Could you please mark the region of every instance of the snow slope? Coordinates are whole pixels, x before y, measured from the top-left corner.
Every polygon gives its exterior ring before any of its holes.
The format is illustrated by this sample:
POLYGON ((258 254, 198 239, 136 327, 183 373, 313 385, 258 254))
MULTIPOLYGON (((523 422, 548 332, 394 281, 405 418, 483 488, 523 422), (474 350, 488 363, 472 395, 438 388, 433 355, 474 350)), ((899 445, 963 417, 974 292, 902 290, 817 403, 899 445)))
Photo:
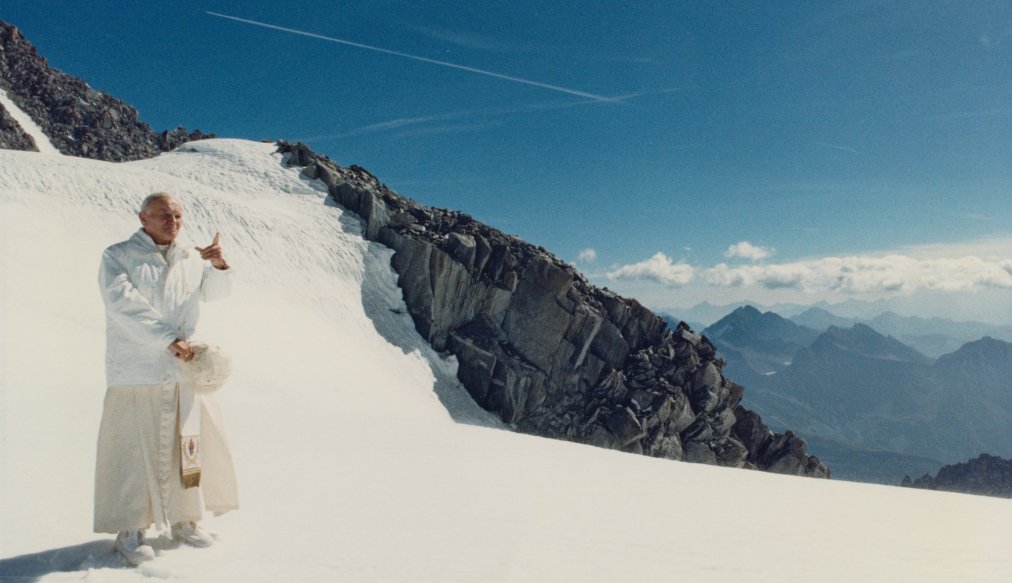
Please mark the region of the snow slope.
POLYGON ((389 250, 361 239, 358 219, 325 201, 321 187, 282 167, 272 145, 231 140, 197 142, 152 160, 118 164, 0 150, 0 581, 139 581, 154 577, 186 581, 697 581, 1012 581, 1012 504, 1007 500, 840 482, 810 480, 646 458, 499 431, 454 379, 455 362, 441 360, 415 333, 389 265, 389 250), (137 229, 136 208, 145 194, 165 189, 178 195, 187 211, 184 234, 195 244, 207 244, 218 230, 240 285, 231 300, 206 305, 200 335, 229 349, 238 371, 219 395, 239 474, 241 511, 204 521, 221 539, 210 549, 173 548, 165 538, 156 539, 159 557, 136 570, 113 555, 111 537, 90 533, 94 449, 104 392, 102 308, 95 283, 100 250, 137 229))
POLYGON ((40 153, 52 155, 61 155, 55 146, 53 146, 48 137, 34 121, 10 99, 5 90, 0 87, 0 103, 8 112, 11 116, 21 127, 23 131, 33 138, 40 153))

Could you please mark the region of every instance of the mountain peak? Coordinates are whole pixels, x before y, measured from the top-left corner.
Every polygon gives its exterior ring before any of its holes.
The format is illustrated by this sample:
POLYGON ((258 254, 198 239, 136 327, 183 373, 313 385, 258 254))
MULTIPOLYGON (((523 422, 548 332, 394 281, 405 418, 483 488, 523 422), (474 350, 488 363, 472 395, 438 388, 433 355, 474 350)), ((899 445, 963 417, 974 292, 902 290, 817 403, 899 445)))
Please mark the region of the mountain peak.
POLYGON ((713 338, 720 338, 731 343, 736 338, 747 336, 756 339, 777 339, 801 346, 806 346, 817 336, 817 332, 799 325, 787 319, 772 311, 762 312, 752 305, 745 305, 736 309, 706 329, 704 333, 713 338))
POLYGON ((703 331, 714 343, 720 352, 728 357, 729 369, 737 377, 754 386, 762 382, 764 376, 782 371, 793 359, 798 351, 808 346, 819 335, 816 331, 796 324, 771 311, 763 313, 753 306, 748 305, 737 308, 703 331))
POLYGON ((822 307, 817 306, 813 306, 803 312, 790 318, 794 323, 819 331, 827 331, 831 326, 842 327, 848 327, 853 325, 854 321, 850 319, 841 317, 822 307))
MULTIPOLYGON (((180 127, 170 131, 156 132, 139 118, 137 110, 125 103, 90 87, 82 80, 51 67, 47 61, 14 25, 0 20, 0 86, 13 104, 36 123, 58 152, 68 155, 116 162, 150 158, 188 141, 215 136, 196 130, 192 133, 180 127)), ((38 147, 33 140, 26 141, 18 123, 0 123, 0 144, 16 149, 38 151, 38 147)), ((7 116, 0 116, 0 120, 7 121, 7 116)))
POLYGON ((816 339, 811 348, 816 351, 825 350, 842 351, 882 360, 891 360, 926 364, 930 359, 911 347, 890 336, 885 336, 865 324, 857 323, 848 328, 844 328, 834 325, 816 339))
POLYGON ((967 343, 960 349, 977 350, 1008 350, 1012 349, 1012 343, 994 338, 990 336, 984 336, 979 340, 967 343))
POLYGON ((944 375, 953 382, 960 382, 972 372, 976 378, 984 375, 995 388, 1008 387, 1012 376, 1012 343, 986 336, 978 340, 966 343, 954 352, 940 357, 934 364, 935 370, 944 375))
POLYGON ((748 304, 741 306, 733 311, 732 314, 746 315, 753 316, 757 316, 762 315, 762 312, 751 304, 748 304))

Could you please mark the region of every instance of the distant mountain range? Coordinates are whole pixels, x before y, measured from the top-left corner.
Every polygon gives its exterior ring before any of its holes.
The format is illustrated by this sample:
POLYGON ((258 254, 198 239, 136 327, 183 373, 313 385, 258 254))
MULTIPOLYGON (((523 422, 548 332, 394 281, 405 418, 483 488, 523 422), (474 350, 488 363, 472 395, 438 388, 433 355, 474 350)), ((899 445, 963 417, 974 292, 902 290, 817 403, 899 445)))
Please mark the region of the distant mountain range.
POLYGON ((781 303, 766 305, 752 301, 743 301, 718 305, 705 301, 688 308, 664 308, 659 310, 677 319, 700 322, 708 326, 740 307, 751 306, 762 312, 771 311, 785 318, 790 318, 812 308, 819 308, 845 318, 868 319, 893 309, 893 304, 886 300, 872 302, 856 300, 849 300, 833 304, 823 301, 812 304, 781 303))
MULTIPOLYGON (((759 412, 772 427, 792 427, 813 444, 823 459, 833 467, 836 477, 896 484, 904 474, 918 475, 937 469, 944 462, 953 462, 983 453, 1010 456, 1012 444, 1012 343, 990 337, 978 338, 935 360, 909 345, 868 325, 837 317, 828 311, 813 308, 791 319, 748 306, 738 308, 702 331, 727 361, 724 371, 747 387, 743 403, 759 412)), ((932 325, 948 325, 945 320, 910 318, 887 314, 870 321, 882 326, 924 331, 932 325)), ((939 328, 939 335, 965 334, 977 328, 967 322, 959 326, 939 328)))
POLYGON ((888 302, 866 302, 852 300, 838 304, 818 303, 811 305, 789 304, 779 304, 768 306, 747 302, 724 305, 716 305, 704 302, 690 308, 674 308, 659 310, 673 322, 683 320, 698 329, 704 329, 739 308, 746 306, 754 307, 761 312, 772 312, 795 323, 823 333, 831 326, 848 328, 856 324, 864 324, 884 335, 892 336, 928 356, 935 358, 954 351, 964 344, 988 336, 998 339, 1012 342, 1012 326, 969 321, 958 321, 941 318, 926 318, 915 316, 905 316, 892 311, 888 302))
POLYGON ((964 344, 987 336, 1007 341, 1012 341, 1012 326, 1000 326, 978 322, 964 322, 938 318, 924 318, 913 316, 904 316, 888 311, 869 319, 847 318, 838 316, 823 308, 814 307, 789 318, 795 323, 820 331, 827 330, 830 326, 849 327, 858 324, 864 324, 883 334, 892 336, 928 356, 935 358, 954 351, 964 344))

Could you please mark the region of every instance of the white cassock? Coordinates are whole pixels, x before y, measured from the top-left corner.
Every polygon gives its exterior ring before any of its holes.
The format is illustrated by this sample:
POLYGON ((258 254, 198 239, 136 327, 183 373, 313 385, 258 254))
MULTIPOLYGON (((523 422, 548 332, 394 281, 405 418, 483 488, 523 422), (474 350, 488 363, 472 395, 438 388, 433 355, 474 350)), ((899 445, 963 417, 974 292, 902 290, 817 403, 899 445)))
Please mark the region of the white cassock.
POLYGON ((172 243, 163 252, 142 229, 126 241, 108 247, 103 254, 98 282, 106 307, 107 348, 106 353, 107 389, 99 435, 96 467, 94 532, 114 532, 199 520, 204 510, 219 514, 238 508, 235 474, 218 407, 212 394, 195 394, 200 411, 201 475, 199 487, 184 488, 181 473, 179 400, 184 381, 179 365, 167 346, 177 339, 189 339, 196 329, 200 302, 223 298, 230 294, 232 269, 216 270, 196 253, 172 243))

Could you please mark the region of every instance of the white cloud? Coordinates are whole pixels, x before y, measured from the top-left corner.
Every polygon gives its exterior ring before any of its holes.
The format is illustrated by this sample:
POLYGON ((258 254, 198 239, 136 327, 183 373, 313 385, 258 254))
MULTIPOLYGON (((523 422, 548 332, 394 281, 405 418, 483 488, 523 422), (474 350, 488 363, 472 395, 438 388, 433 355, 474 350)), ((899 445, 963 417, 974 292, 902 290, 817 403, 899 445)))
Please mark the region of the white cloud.
POLYGON ((987 260, 974 256, 956 258, 919 259, 905 255, 892 254, 879 257, 864 256, 828 257, 811 260, 769 265, 730 266, 722 264, 703 270, 701 277, 707 284, 719 287, 760 287, 768 289, 788 288, 808 292, 834 292, 848 295, 894 293, 908 293, 919 290, 956 291, 969 291, 984 287, 1012 289, 1012 260, 987 260))
POLYGON ((793 261, 760 264, 725 262, 714 265, 684 265, 683 270, 693 269, 693 279, 684 285, 665 284, 660 278, 614 278, 609 283, 602 272, 591 278, 597 283, 610 286, 619 293, 637 298, 646 305, 658 308, 689 306, 705 301, 716 304, 750 301, 770 305, 781 303, 810 304, 819 300, 836 303, 851 299, 888 303, 874 304, 901 313, 1012 324, 1012 317, 1008 309, 1012 292, 1012 236, 1003 235, 964 241, 913 245, 895 249, 847 256, 814 257, 793 261))
POLYGON ((578 257, 578 261, 585 263, 591 263, 597 260, 597 252, 592 248, 585 248, 579 252, 578 257))
POLYGON ((882 253, 877 255, 899 254, 921 259, 955 258, 962 258, 968 256, 980 257, 986 260, 999 260, 1012 258, 1012 237, 1003 237, 999 236, 951 243, 937 243, 906 246, 890 253, 882 253))
POLYGON ((691 296, 696 301, 736 301, 747 299, 754 301, 809 303, 818 299, 837 302, 850 298, 867 300, 925 298, 948 298, 949 305, 959 313, 974 313, 974 319, 996 311, 1004 314, 1012 288, 1012 237, 995 237, 954 243, 925 244, 888 251, 858 255, 818 257, 788 262, 744 264, 722 262, 715 265, 693 265, 683 260, 676 262, 662 252, 638 263, 616 267, 596 276, 610 280, 619 292, 633 295, 643 301, 648 297, 655 306, 671 305, 670 289, 678 288, 682 301, 691 296))
POLYGON ((676 287, 684 285, 693 280, 695 271, 694 266, 681 262, 675 263, 665 253, 659 252, 650 258, 640 262, 619 267, 605 274, 607 278, 614 280, 650 280, 668 286, 676 287))
POLYGON ((747 241, 742 241, 734 245, 730 245, 723 255, 729 258, 745 258, 754 261, 759 261, 767 258, 773 255, 775 251, 774 249, 751 244, 747 241))

